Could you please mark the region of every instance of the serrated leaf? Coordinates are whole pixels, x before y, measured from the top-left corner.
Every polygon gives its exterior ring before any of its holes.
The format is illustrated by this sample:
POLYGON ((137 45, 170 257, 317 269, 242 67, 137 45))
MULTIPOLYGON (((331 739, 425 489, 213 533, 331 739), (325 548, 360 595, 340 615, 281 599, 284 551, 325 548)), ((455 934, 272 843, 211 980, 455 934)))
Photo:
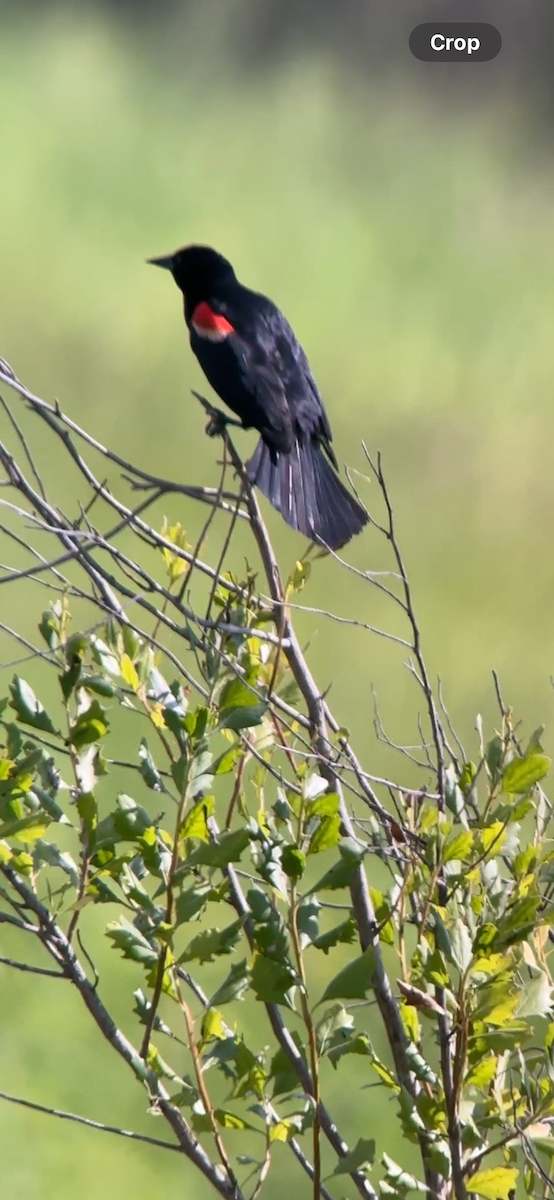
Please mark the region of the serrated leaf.
POLYGON ((242 999, 243 996, 249 985, 250 974, 246 960, 242 960, 232 966, 228 975, 221 985, 214 994, 210 1001, 210 1007, 217 1007, 230 1002, 242 999))
POLYGON ((121 654, 120 669, 122 676, 133 691, 138 691, 140 687, 140 681, 137 669, 133 661, 128 654, 121 654))
POLYGON ((335 816, 324 816, 321 820, 319 826, 314 832, 310 840, 308 847, 308 854, 311 855, 330 849, 337 845, 341 837, 341 817, 337 815, 335 816))
POLYGON ((510 1193, 515 1190, 520 1171, 516 1168, 511 1168, 499 1166, 479 1171, 468 1180, 468 1190, 488 1200, 510 1200, 510 1193))
POLYGON ((79 888, 80 877, 80 873, 75 862, 68 852, 62 852, 58 846, 52 843, 45 842, 39 838, 36 843, 34 850, 34 855, 35 863, 37 867, 44 864, 61 869, 69 878, 72 884, 75 888, 79 888))
POLYGON ((211 1040, 219 1040, 228 1037, 228 1030, 226 1030, 222 1015, 217 1009, 207 1009, 202 1019, 201 1030, 201 1035, 203 1042, 207 1042, 211 1040))
POLYGON ((368 1057, 373 1057, 373 1050, 368 1037, 365 1033, 360 1033, 340 1042, 338 1035, 332 1039, 333 1043, 330 1046, 327 1052, 329 1060, 335 1069, 344 1056, 353 1055, 368 1057))
POLYGON ((77 799, 77 809, 88 833, 92 832, 97 826, 98 814, 97 804, 94 795, 89 792, 81 792, 77 799))
POLYGON ((256 1127, 248 1123, 242 1118, 226 1109, 218 1108, 214 1110, 214 1115, 217 1121, 222 1127, 236 1131, 245 1130, 255 1130, 256 1127))
MULTIPOLYGON (((304 798, 312 804, 320 797, 327 793, 328 787, 328 782, 320 775, 316 773, 312 773, 305 781, 303 787, 304 798)), ((336 806, 333 809, 320 811, 321 815, 332 815, 337 811, 338 801, 338 795, 335 802, 336 806)), ((310 805, 307 810, 310 813, 315 812, 314 808, 310 805)))
POLYGON ((311 574, 311 562, 307 561, 297 560, 287 583, 287 592, 298 592, 302 591, 311 574))
POLYGON ((458 860, 465 861, 470 854, 475 840, 475 834, 473 830, 458 833, 455 837, 448 839, 444 847, 442 857, 444 863, 454 860, 458 860))
POLYGON ((210 899, 221 900, 221 891, 208 882, 199 884, 182 892, 176 899, 176 926, 188 923, 204 911, 210 899))
POLYGON ((277 1141, 285 1143, 298 1135, 301 1131, 299 1118, 293 1117, 291 1118, 283 1119, 270 1126, 269 1133, 269 1137, 270 1143, 277 1141))
POLYGON ((38 814, 34 813, 16 820, 3 822, 0 826, 0 838, 16 837, 19 842, 26 843, 30 843, 41 837, 48 827, 50 823, 50 819, 45 819, 44 814, 38 814))
POLYGON ((38 626, 39 630, 50 650, 55 650, 59 645, 59 621, 52 609, 44 611, 38 626))
POLYGON ((108 923, 106 934, 113 942, 115 947, 122 951, 123 957, 139 963, 149 968, 156 966, 158 961, 158 955, 151 945, 135 926, 122 917, 119 921, 108 923))
POLYGON ((547 1017, 551 1014, 552 1006, 552 988, 545 972, 541 970, 534 978, 525 981, 521 988, 520 995, 520 1001, 515 1011, 515 1017, 520 1019, 525 1017, 534 1016, 547 1017))
POLYGON ((314 942, 318 935, 319 927, 319 917, 320 907, 319 903, 315 897, 306 897, 299 906, 297 910, 296 922, 302 950, 314 942))
POLYGON ((73 746, 78 749, 82 747, 96 742, 106 735, 109 726, 105 710, 95 698, 86 710, 80 713, 76 721, 71 724, 70 731, 70 740, 73 746))
POLYGON ((309 892, 318 892, 324 890, 336 890, 349 887, 354 874, 358 869, 363 858, 364 853, 363 849, 350 839, 342 839, 338 846, 340 858, 311 888, 309 892))
MULTIPOLYGON (((292 1064, 288 1055, 281 1047, 276 1053, 271 1061, 269 1079, 273 1081, 272 1098, 291 1093, 298 1087, 298 1075, 292 1064)), ((292 1031, 292 1037, 305 1063, 305 1056, 300 1037, 297 1031, 292 1031)))
POLYGON ((282 869, 288 878, 296 880, 302 877, 306 864, 306 856, 297 846, 287 845, 283 847, 281 855, 281 863, 282 869))
POLYGON ((235 767, 239 759, 243 753, 241 742, 237 742, 221 754, 212 764, 213 775, 221 775, 231 772, 235 767))
POLYGON ((216 928, 205 930, 194 938, 178 958, 178 963, 195 961, 201 964, 214 961, 221 956, 232 953, 240 937, 243 922, 240 918, 221 931, 216 928))
POLYGON ((189 855, 187 861, 187 866, 200 865, 223 868, 231 862, 239 862, 244 851, 249 844, 250 836, 247 829, 241 828, 234 831, 221 834, 217 842, 211 842, 200 846, 189 855))
POLYGON ((498 1060, 496 1056, 490 1055, 473 1066, 469 1071, 466 1078, 464 1087, 467 1089, 471 1087, 488 1088, 496 1076, 498 1060))
POLYGON ((360 1138, 353 1150, 349 1152, 340 1159, 333 1172, 333 1176, 352 1173, 368 1167, 372 1166, 375 1160, 375 1140, 360 1138))
POLYGON ((463 973, 468 969, 471 963, 473 952, 472 941, 469 932, 465 923, 462 919, 457 919, 453 923, 450 929, 451 954, 458 969, 463 973))
POLYGON ((326 954, 337 945, 342 943, 347 944, 351 944, 356 941, 357 935, 357 925, 354 917, 349 917, 344 921, 330 929, 325 933, 321 934, 312 941, 312 945, 326 954))
POLYGON ((298 981, 295 973, 289 965, 278 961, 263 954, 256 954, 254 960, 251 973, 251 983, 252 989, 257 999, 265 1003, 273 1003, 290 1007, 290 1003, 287 994, 298 981))
POLYGON ((239 706, 220 709, 220 718, 217 728, 219 730, 228 729, 239 733, 242 729, 254 727, 262 724, 264 716, 267 711, 267 704, 265 702, 246 706, 239 706))
POLYGON ((522 758, 515 758, 508 764, 503 773, 502 780, 502 792, 522 794, 526 792, 538 782, 546 776, 551 765, 551 760, 547 755, 535 753, 522 758))
POLYGON ((320 1002, 324 1002, 333 999, 363 999, 369 990, 375 967, 375 952, 371 946, 365 952, 347 964, 330 982, 327 986, 320 1002))
POLYGON ((204 842, 208 842, 210 836, 207 822, 209 817, 213 814, 215 802, 214 796, 208 796, 203 798, 194 805, 186 815, 180 829, 180 835, 183 840, 188 839, 198 839, 204 842))
POLYGON ((150 753, 146 739, 142 737, 139 748, 139 754, 140 772, 146 784, 150 789, 160 792, 164 790, 162 779, 151 754, 150 753))
POLYGON ((340 806, 340 802, 338 794, 334 792, 325 792, 325 794, 319 796, 315 799, 309 801, 306 806, 306 817, 321 816, 319 817, 332 816, 336 816, 339 812, 340 806))
POLYGON ((9 688, 11 698, 10 702, 21 722, 39 730, 55 735, 58 731, 41 703, 28 683, 15 674, 9 688))
POLYGON ((187 753, 183 753, 176 761, 172 762, 170 768, 172 777, 180 796, 184 795, 188 779, 189 769, 189 759, 187 753))

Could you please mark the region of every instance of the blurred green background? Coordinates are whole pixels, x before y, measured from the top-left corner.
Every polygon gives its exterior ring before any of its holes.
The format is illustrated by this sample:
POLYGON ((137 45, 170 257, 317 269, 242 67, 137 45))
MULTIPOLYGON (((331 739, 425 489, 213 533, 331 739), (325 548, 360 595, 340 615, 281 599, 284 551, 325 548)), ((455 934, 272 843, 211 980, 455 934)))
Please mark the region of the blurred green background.
MULTIPOLYGON (((315 4, 256 6, 252 0, 187 4, 34 4, 1 6, 0 352, 30 388, 61 406, 94 435, 144 468, 189 482, 217 483, 218 447, 203 436, 204 417, 188 395, 203 379, 188 349, 177 292, 143 260, 191 240, 210 242, 231 258, 242 281, 271 295, 287 313, 307 351, 330 413, 339 460, 364 471, 360 440, 382 451, 430 668, 441 675, 452 715, 470 748, 477 711, 494 721, 492 666, 528 729, 551 721, 553 555, 554 183, 550 130, 552 14, 537 0, 521 17, 515 4, 464 6, 464 15, 496 20, 506 43, 495 64, 445 68, 413 63, 406 48, 411 27, 445 9, 440 5, 315 4)), ((60 998, 58 984, 32 982, 0 966, 0 1088, 108 1121, 145 1129, 144 1097, 69 995, 60 998)), ((176 1158, 1 1105, 2 1178, 11 1200, 98 1196, 99 1190, 120 1200, 208 1191, 176 1158)), ((392 644, 303 615, 298 622, 321 688, 333 681, 331 701, 369 769, 406 771, 375 742, 370 685, 376 686, 387 731, 396 741, 416 742, 420 699, 392 644)), ((397 628, 376 593, 333 563, 317 563, 301 602, 397 628)), ((351 1139, 390 1127, 390 1116, 377 1093, 345 1089, 338 1075, 328 1080, 330 1106, 351 1139)), ((37 589, 17 598, 3 590, 1 618, 31 636, 44 600, 37 589)), ((371 530, 349 548, 349 560, 365 570, 384 566, 383 549, 371 530)), ((273 513, 267 514, 285 574, 304 547, 273 513)), ((120 994, 120 961, 105 956, 102 991, 121 1017, 130 993, 120 994)), ((293 1159, 278 1146, 278 1171, 264 1193, 271 1200, 300 1182, 293 1159)), ((195 533, 201 516, 173 498, 163 510, 195 533)), ((34 448, 48 461, 44 430, 27 421, 34 448)), ((56 479, 58 502, 75 501, 75 481, 56 479)), ((15 655, 6 639, 0 644, 4 663, 15 655)), ((246 457, 254 438, 237 437, 246 457)), ((360 485, 371 508, 376 490, 360 485)), ((239 538, 237 563, 248 544, 239 538)), ((14 559, 8 543, 1 560, 14 559)))

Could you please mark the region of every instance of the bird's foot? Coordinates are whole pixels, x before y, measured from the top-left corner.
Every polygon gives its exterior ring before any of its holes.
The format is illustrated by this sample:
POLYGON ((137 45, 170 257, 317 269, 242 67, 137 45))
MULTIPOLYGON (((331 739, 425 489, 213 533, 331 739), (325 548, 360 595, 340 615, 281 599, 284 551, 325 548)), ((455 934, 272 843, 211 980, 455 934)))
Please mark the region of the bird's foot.
POLYGON ((222 435, 227 425, 229 424, 229 420, 225 414, 219 410, 214 409, 211 414, 205 429, 206 434, 211 438, 222 435))
POLYGON ((211 438, 222 435, 225 429, 229 426, 233 426, 242 428, 242 422, 233 419, 218 409, 213 409, 210 414, 210 417, 205 429, 206 434, 211 438))

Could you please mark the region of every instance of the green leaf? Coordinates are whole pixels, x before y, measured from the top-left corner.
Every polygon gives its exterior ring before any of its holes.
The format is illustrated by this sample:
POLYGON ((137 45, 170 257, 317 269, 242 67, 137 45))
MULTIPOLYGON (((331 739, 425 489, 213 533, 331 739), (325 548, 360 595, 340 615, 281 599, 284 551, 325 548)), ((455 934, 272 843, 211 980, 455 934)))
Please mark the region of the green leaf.
POLYGON ((77 719, 70 727, 70 740, 73 746, 77 748, 96 742, 106 735, 108 728, 108 722, 104 708, 100 704, 98 700, 94 699, 87 710, 80 713, 77 719))
POLYGON ((214 1115, 217 1121, 222 1127, 236 1131, 243 1130, 255 1130, 254 1126, 248 1123, 242 1118, 225 1109, 218 1108, 214 1110, 214 1115))
POLYGON ((310 890, 310 892, 318 892, 324 890, 336 890, 348 887, 352 881, 352 877, 359 867, 364 855, 364 850, 351 839, 345 838, 338 845, 340 859, 317 882, 310 890))
POLYGON ((321 934, 313 940, 312 945, 326 954, 338 944, 342 943, 347 944, 351 944, 356 941, 357 935, 357 925, 354 917, 350 917, 325 933, 321 934))
POLYGON ((207 843, 210 836, 207 823, 208 818, 212 815, 214 810, 215 800, 213 796, 207 796, 198 801, 189 811, 186 815, 180 829, 180 835, 182 839, 195 838, 207 843))
POLYGON ((472 762, 465 762, 462 768, 459 779, 459 787, 466 799, 471 790, 476 774, 476 765, 472 762))
POLYGON ((105 641, 93 634, 92 633, 89 640, 93 657, 95 661, 101 669, 114 676, 120 676, 119 662, 105 641))
POLYGON ((189 767, 189 759, 187 753, 183 753, 178 760, 172 762, 170 770, 172 777, 180 796, 184 795, 187 783, 189 767))
MULTIPOLYGON (((152 1009, 152 1005, 140 988, 133 992, 135 999, 135 1006, 133 1011, 139 1018, 141 1024, 146 1026, 152 1009)), ((172 1032, 169 1026, 156 1014, 153 1027, 156 1032, 161 1032, 171 1037, 172 1032)))
POLYGON ((225 751, 213 762, 212 769, 214 775, 220 775, 230 773, 235 767, 239 758, 243 755, 243 749, 240 740, 225 751))
POLYGON ((221 985, 214 994, 210 1001, 210 1008, 220 1006, 241 999, 249 985, 250 976, 246 959, 232 966, 228 975, 221 985))
POLYGON ((250 687, 241 679, 236 678, 227 681, 222 689, 219 700, 219 706, 220 710, 238 707, 251 707, 256 700, 256 693, 254 688, 250 687))
POLYGON ((296 922, 300 939, 301 949, 314 942, 318 935, 319 929, 319 919, 320 905, 316 898, 312 896, 304 899, 297 909, 296 922))
POLYGON ((21 722, 34 728, 55 735, 59 733, 43 706, 28 683, 15 674, 9 688, 11 698, 10 702, 21 722))
POLYGON ((218 889, 212 887, 211 883, 202 883, 184 891, 176 898, 176 926, 190 922, 199 914, 205 910, 208 902, 212 897, 218 899, 218 889))
POLYGON ((471 1087, 484 1088, 488 1088, 496 1076, 498 1061, 497 1056, 490 1055, 477 1063, 470 1070, 467 1075, 464 1086, 466 1089, 471 1087))
POLYGON ((137 692, 140 686, 140 680, 135 665, 127 653, 122 655, 120 666, 120 672, 124 680, 133 691, 137 692))
MULTIPOLYGON (((273 1087, 272 1098, 291 1093, 298 1087, 298 1076, 287 1053, 281 1047, 274 1056, 271 1062, 269 1078, 273 1080, 273 1087)), ((292 1033, 292 1037, 305 1062, 305 1056, 299 1034, 295 1029, 292 1033)))
POLYGON ((408 1191, 427 1192, 427 1186, 401 1167, 383 1151, 382 1162, 386 1170, 386 1179, 381 1181, 380 1188, 381 1196, 404 1196, 408 1191))
POLYGON ((297 560, 287 583, 287 592, 298 592, 302 591, 311 574, 311 563, 308 561, 297 560))
POLYGON ((369 1056, 373 1058, 373 1050, 367 1034, 361 1033, 341 1042, 336 1038, 328 1051, 328 1056, 330 1061, 335 1069, 342 1058, 347 1055, 369 1056))
POLYGON ((152 827, 152 819, 145 809, 139 805, 130 797, 122 793, 117 796, 116 808, 113 814, 114 827, 121 840, 134 841, 143 836, 146 831, 152 827))
POLYGON ((550 1015, 552 1007, 552 988, 545 972, 540 970, 535 978, 525 981, 520 992, 520 1001, 515 1011, 515 1016, 520 1019, 525 1017, 534 1016, 546 1017, 550 1015))
POLYGON ((43 813, 34 813, 27 816, 0 824, 0 838, 16 837, 18 841, 25 843, 31 842, 41 837, 48 827, 50 820, 45 818, 43 813))
POLYGON ((488 744, 486 748, 485 757, 486 764, 490 773, 493 784, 496 784, 505 753, 503 740, 499 736, 495 736, 488 744))
POLYGON ((161 776, 150 753, 146 739, 142 738, 140 743, 139 754, 140 772, 146 784, 150 789, 160 792, 164 790, 164 787, 161 776))
POLYGON ((340 803, 338 793, 327 792, 323 795, 321 795, 316 799, 311 800, 306 806, 306 817, 318 816, 322 817, 329 816, 336 816, 339 812, 340 803))
POLYGON ((463 973, 468 969, 471 963, 473 952, 472 941, 465 922, 460 918, 454 921, 450 930, 451 950, 452 957, 459 970, 463 973))
POLYGON ((488 1200, 510 1200, 510 1193, 515 1190, 519 1174, 519 1169, 499 1166, 479 1171, 468 1180, 468 1190, 488 1200))
POLYGON ((448 839, 444 847, 442 859, 444 863, 454 860, 459 860, 463 861, 467 859, 472 849, 475 839, 475 832, 472 830, 459 833, 452 838, 448 839))
POLYGON ((106 934, 113 942, 115 947, 122 951, 123 957, 139 963, 149 968, 156 966, 158 959, 158 954, 135 926, 122 917, 119 921, 108 923, 106 934))
POLYGON ((87 691, 92 692, 107 698, 113 698, 116 693, 116 687, 102 676, 94 675, 81 676, 80 683, 80 687, 85 688, 87 691))
POLYGON ((59 621, 52 609, 43 611, 38 627, 39 630, 50 650, 55 650, 59 645, 59 621))
POLYGON ((57 845, 38 839, 35 845, 34 851, 35 867, 37 868, 43 864, 61 869, 69 878, 72 884, 75 888, 79 888, 80 877, 80 873, 71 855, 67 852, 62 852, 57 845))
POLYGON ((315 831, 310 840, 308 848, 308 854, 315 854, 329 849, 337 845, 340 840, 341 834, 340 830, 341 824, 341 817, 337 815, 335 816, 325 816, 322 818, 319 826, 315 831))
POLYGON ((305 854, 296 846, 291 845, 287 845, 282 849, 281 860, 281 866, 286 876, 295 880, 300 878, 305 870, 306 860, 305 854))
POLYGON ((295 973, 289 965, 277 961, 262 954, 255 954, 251 975, 251 986, 257 999, 263 1002, 291 1006, 287 994, 298 981, 295 973))
POLYGON ((375 1160, 375 1140, 360 1138, 353 1150, 349 1152, 340 1159, 333 1172, 333 1176, 352 1173, 372 1166, 375 1160))
POLYGON ((220 834, 218 841, 199 846, 187 859, 187 866, 203 865, 222 868, 226 866, 231 862, 239 862, 244 851, 249 844, 250 836, 247 829, 241 828, 234 831, 220 834))
POLYGON ((512 989, 507 982, 495 982, 480 989, 478 995, 478 1002, 474 1013, 475 1017, 488 1023, 501 1027, 513 1018, 515 1010, 519 1001, 519 994, 512 989))
POLYGON ((81 661, 78 657, 66 671, 59 676, 59 680, 64 700, 68 701, 80 679, 81 675, 81 661))
POLYGON ((338 795, 334 794, 333 807, 316 808, 318 798, 323 799, 324 795, 327 794, 329 784, 322 776, 316 773, 313 773, 305 779, 303 787, 303 792, 305 800, 309 802, 307 806, 307 814, 310 815, 317 812, 317 815, 332 815, 338 811, 338 795))
POLYGON ((495 950, 505 946, 514 944, 525 939, 532 931, 534 927, 538 908, 541 903, 541 897, 534 895, 529 895, 516 902, 504 917, 499 921, 494 946, 495 950))
POLYGON ((241 706, 226 708, 220 710, 220 718, 217 728, 218 730, 227 729, 238 732, 244 729, 260 725, 267 710, 267 704, 264 702, 247 706, 241 706))
POLYGON ((369 947, 364 953, 351 961, 330 981, 319 1003, 334 999, 344 998, 349 999, 363 999, 369 990, 375 967, 375 954, 373 948, 369 947))
POLYGON ((528 792, 531 788, 547 774, 551 764, 551 760, 547 755, 535 753, 528 755, 524 758, 514 758, 507 766, 503 773, 502 780, 502 792, 519 794, 528 792))
POLYGON ((205 930, 194 938, 178 958, 178 963, 194 961, 201 963, 214 962, 217 958, 232 952, 240 937, 243 922, 240 918, 221 931, 216 928, 205 930))
POLYGON ((220 1012, 216 1009, 207 1009, 204 1014, 201 1025, 201 1036, 204 1043, 214 1040, 220 1040, 225 1039, 228 1035, 228 1031, 226 1032, 224 1020, 220 1012))

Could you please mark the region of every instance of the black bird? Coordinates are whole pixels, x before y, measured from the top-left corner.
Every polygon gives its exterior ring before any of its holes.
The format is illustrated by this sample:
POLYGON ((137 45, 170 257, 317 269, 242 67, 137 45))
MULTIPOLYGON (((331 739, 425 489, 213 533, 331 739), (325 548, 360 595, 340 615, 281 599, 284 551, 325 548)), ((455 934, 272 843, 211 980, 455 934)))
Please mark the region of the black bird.
POLYGON ((184 313, 192 348, 211 386, 222 400, 239 417, 244 427, 257 429, 262 436, 247 468, 248 475, 291 527, 337 551, 367 524, 367 514, 338 476, 330 426, 306 356, 285 317, 268 298, 241 285, 229 261, 210 247, 192 244, 169 255, 147 260, 170 271, 184 296, 184 313))

